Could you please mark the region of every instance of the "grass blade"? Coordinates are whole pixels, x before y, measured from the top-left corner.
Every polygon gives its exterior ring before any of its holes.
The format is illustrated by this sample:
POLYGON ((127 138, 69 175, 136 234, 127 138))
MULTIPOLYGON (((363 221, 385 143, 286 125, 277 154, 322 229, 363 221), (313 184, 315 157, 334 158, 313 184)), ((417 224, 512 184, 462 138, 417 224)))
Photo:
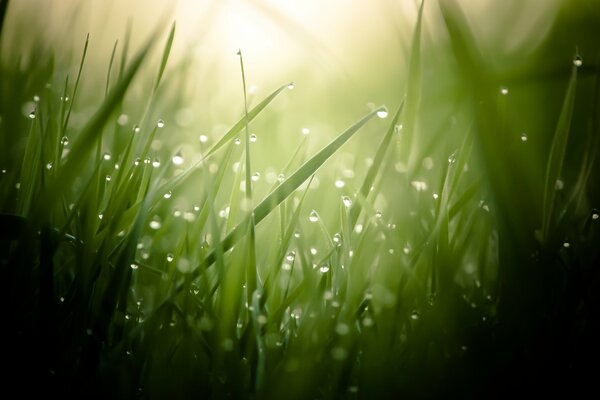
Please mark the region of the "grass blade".
POLYGON ((569 134, 575 99, 575 92, 577 77, 577 67, 573 66, 567 89, 551 147, 546 173, 543 206, 542 235, 542 242, 547 241, 551 222, 555 196, 555 186, 561 172, 566 150, 569 134))
POLYGON ((248 112, 247 116, 242 117, 218 142, 214 144, 211 148, 206 154, 204 158, 207 158, 220 148, 226 143, 231 140, 244 128, 247 123, 251 121, 283 90, 289 86, 287 84, 280 87, 264 99, 256 106, 248 112))
POLYGON ((176 24, 177 23, 173 22, 168 38, 163 51, 163 54, 159 70, 156 81, 154 87, 154 91, 156 91, 160 83, 169 57, 173 42, 176 28, 176 24))

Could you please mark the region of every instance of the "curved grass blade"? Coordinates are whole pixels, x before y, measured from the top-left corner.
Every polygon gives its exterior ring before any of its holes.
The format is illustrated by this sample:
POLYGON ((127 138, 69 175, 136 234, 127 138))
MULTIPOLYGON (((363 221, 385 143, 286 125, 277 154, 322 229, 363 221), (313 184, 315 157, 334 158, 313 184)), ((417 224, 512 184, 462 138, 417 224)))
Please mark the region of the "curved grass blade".
MULTIPOLYGON (((392 120, 389 128, 376 153, 373 163, 370 167, 359 191, 362 196, 366 198, 367 197, 374 182, 376 176, 382 164, 387 151, 390 146, 391 140, 395 131, 395 127, 404 105, 404 101, 402 101, 392 120)), ((352 230, 360 214, 361 207, 359 202, 354 202, 350 210, 350 216, 349 220, 352 230)))
POLYGON ((569 134, 575 99, 575 92, 577 77, 577 67, 573 66, 567 89, 551 147, 546 173, 544 193, 542 229, 542 242, 547 241, 551 222, 555 196, 555 186, 561 172, 566 150, 569 134))
POLYGON ((89 32, 86 37, 86 41, 85 42, 81 60, 77 76, 71 97, 71 99, 67 113, 64 122, 63 120, 62 132, 66 132, 66 131, 72 110, 73 105, 79 84, 86 56, 89 42, 89 32))
POLYGON ((173 42, 176 28, 176 24, 177 23, 173 22, 168 38, 163 51, 163 54, 159 70, 156 81, 154 87, 155 92, 160 83, 169 57, 173 42))

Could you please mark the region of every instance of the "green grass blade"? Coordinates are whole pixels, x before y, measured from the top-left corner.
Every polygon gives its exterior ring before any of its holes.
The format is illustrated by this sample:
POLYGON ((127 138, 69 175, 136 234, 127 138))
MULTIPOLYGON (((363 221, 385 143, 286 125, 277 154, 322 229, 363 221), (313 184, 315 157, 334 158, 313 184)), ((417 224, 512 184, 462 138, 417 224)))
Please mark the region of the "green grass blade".
POLYGON ((555 185, 560 176, 565 156, 574 106, 577 76, 577 67, 573 66, 567 89, 551 147, 546 173, 543 206, 542 235, 542 241, 545 242, 548 238, 554 205, 555 195, 555 185))
POLYGON ((421 35, 423 10, 425 1, 423 0, 420 6, 414 31, 412 41, 408 72, 406 97, 407 105, 403 120, 403 125, 402 138, 400 142, 400 159, 408 165, 409 177, 414 170, 414 166, 415 162, 414 157, 417 152, 413 150, 417 144, 416 129, 416 118, 420 103, 421 93, 421 35))
POLYGON ((88 32, 86 39, 81 59, 77 76, 71 97, 69 106, 62 128, 62 132, 66 132, 66 131, 72 110, 73 105, 78 88, 85 60, 88 48, 89 40, 89 34, 88 32))
POLYGON ((226 143, 231 140, 245 127, 246 123, 251 121, 283 90, 289 86, 287 84, 280 87, 264 99, 256 106, 249 111, 247 115, 243 116, 218 142, 214 144, 211 148, 206 154, 204 158, 207 158, 220 148, 226 143))
MULTIPOLYGON (((372 165, 371 165, 361 186, 359 192, 363 197, 367 197, 382 164, 385 156, 389 147, 395 131, 395 127, 405 102, 403 101, 396 112, 391 122, 390 126, 377 151, 372 165)), ((360 214, 361 207, 359 202, 353 202, 350 213, 349 223, 353 229, 360 214)))
POLYGON ((163 76, 173 43, 176 28, 176 24, 174 21, 170 30, 168 38, 164 48, 160 66, 159 70, 154 87, 154 91, 156 91, 160 83, 163 76))
POLYGON ((109 92, 110 80, 112 68, 114 61, 115 56, 118 43, 118 40, 116 40, 114 45, 112 51, 109 63, 106 80, 105 95, 105 97, 107 97, 109 92))

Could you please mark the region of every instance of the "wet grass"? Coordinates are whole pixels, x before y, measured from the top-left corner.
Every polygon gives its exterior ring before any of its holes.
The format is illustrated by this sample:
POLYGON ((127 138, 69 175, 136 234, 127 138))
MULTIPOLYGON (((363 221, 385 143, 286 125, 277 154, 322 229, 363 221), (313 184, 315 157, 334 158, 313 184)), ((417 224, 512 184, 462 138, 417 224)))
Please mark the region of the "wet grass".
POLYGON ((593 61, 599 49, 577 36, 553 57, 561 67, 555 80, 538 82, 535 71, 543 62, 533 57, 527 65, 537 89, 505 83, 512 72, 489 67, 463 10, 452 0, 421 6, 407 62, 406 94, 398 94, 394 106, 374 108, 363 115, 344 115, 348 125, 317 152, 309 148, 310 134, 282 149, 286 162, 260 174, 251 168, 258 161, 277 157, 262 147, 277 128, 253 135, 253 125, 293 111, 270 108, 277 98, 294 95, 293 84, 282 84, 252 106, 246 87, 247 68, 239 51, 241 86, 236 108, 244 114, 219 136, 203 136, 192 152, 182 151, 175 124, 178 100, 164 95, 165 81, 170 79, 169 60, 177 28, 157 27, 131 57, 128 37, 107 56, 108 68, 98 94, 82 91, 80 84, 98 72, 85 62, 93 48, 93 37, 83 40, 79 61, 64 68, 49 49, 4 47, 0 65, 0 132, 1 138, 0 257, 5 285, 3 292, 6 385, 27 393, 55 393, 64 397, 183 398, 356 398, 501 397, 526 388, 579 391, 593 386, 593 371, 584 366, 598 356, 598 207, 600 196, 596 183, 600 111, 598 70, 593 61), (442 54, 456 66, 438 66, 445 76, 453 75, 457 88, 443 98, 454 107, 450 116, 433 106, 432 85, 422 74, 432 52, 442 54), (422 39, 427 24, 422 7, 437 7, 449 41, 430 50, 422 39), (518 105, 525 97, 544 102, 548 115, 536 126, 518 105), (345 167, 345 149, 356 142, 354 166, 345 167), (156 64, 150 56, 154 51, 161 55, 156 64))

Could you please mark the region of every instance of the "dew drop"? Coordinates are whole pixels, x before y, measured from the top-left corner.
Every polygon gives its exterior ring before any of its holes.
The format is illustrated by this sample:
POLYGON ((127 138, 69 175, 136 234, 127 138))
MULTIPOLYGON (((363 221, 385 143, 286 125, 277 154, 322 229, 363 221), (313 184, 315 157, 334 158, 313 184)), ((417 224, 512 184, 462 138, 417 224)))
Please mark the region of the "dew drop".
POLYGON ((344 205, 346 208, 350 208, 352 204, 352 200, 347 196, 342 196, 342 201, 344 205))
POLYGON ((48 162, 46 165, 46 169, 49 170, 51 170, 52 169, 54 165, 53 166, 53 162, 48 162))
POLYGON ((342 242, 342 238, 340 234, 338 233, 336 233, 332 238, 333 241, 338 247, 341 246, 342 242))
POLYGON ((592 220, 598 220, 600 217, 600 213, 597 209, 593 209, 592 212, 591 216, 592 220))
POLYGON ((293 262, 295 259, 296 253, 293 251, 292 251, 287 254, 286 259, 289 262, 293 262))
POLYGON ((452 154, 448 157, 448 163, 450 164, 454 164, 456 161, 456 156, 454 153, 452 154))
POLYGON ((64 136, 62 137, 60 142, 62 146, 67 146, 69 144, 69 140, 67 136, 64 136))
POLYGON ((313 255, 313 256, 317 254, 318 251, 317 250, 315 247, 311 247, 310 250, 311 255, 313 255))
POLYGON ((278 175, 277 180, 280 183, 284 182, 285 178, 285 175, 282 173, 278 175))
POLYGON ((174 165, 181 165, 184 163, 184 159, 181 151, 179 151, 172 157, 172 161, 174 165))
POLYGON ((174 255, 172 253, 168 253, 166 256, 167 263, 168 261, 169 263, 173 261, 174 259, 174 255))
POLYGON ((342 336, 348 334, 350 331, 350 329, 348 325, 344 323, 340 323, 336 326, 335 330, 338 335, 342 336))
POLYGON ((555 183, 555 190, 559 191, 564 189, 564 182, 560 179, 558 179, 555 183))
POLYGON ((327 273, 329 270, 329 266, 325 264, 319 268, 319 271, 322 273, 327 273))
POLYGON ((38 102, 40 101, 40 96, 38 95, 34 95, 33 97, 33 101, 37 103, 38 102))
POLYGON ((522 142, 526 142, 528 139, 527 133, 523 132, 520 137, 520 139, 522 142))
POLYGON ((309 217, 309 221, 315 223, 313 222, 317 222, 319 219, 318 213, 314 210, 310 213, 309 217))
POLYGON ((345 182, 343 180, 339 179, 335 181, 335 186, 338 188, 343 188, 345 186, 345 182))
POLYGON ((377 210, 375 214, 375 217, 379 219, 382 218, 383 214, 381 210, 377 210))
POLYGON ((161 164, 159 159, 155 157, 153 161, 152 160, 152 165, 155 169, 156 168, 160 167, 161 164))
POLYGON ((570 248, 571 245, 570 242, 566 241, 563 243, 563 247, 566 248, 570 248))
POLYGON ((35 109, 31 111, 28 115, 29 118, 31 119, 35 119, 36 117, 36 111, 35 109))
POLYGON ((500 91, 502 95, 507 95, 509 91, 507 87, 501 87, 500 91))
POLYGON ((106 181, 107 182, 111 182, 112 179, 111 175, 106 175, 105 179, 106 181))
POLYGON ((581 56, 577 55, 576 55, 573 60, 573 64, 577 67, 581 67, 583 64, 583 62, 581 56))
POLYGON ((260 178, 260 174, 259 172, 255 172, 253 175, 252 173, 251 180, 255 182, 259 180, 260 178))
POLYGON ((419 315, 417 311, 415 310, 414 309, 411 313, 410 318, 413 320, 418 320, 420 316, 419 315))
POLYGON ((388 114, 388 111, 386 107, 384 107, 378 111, 376 113, 378 117, 382 119, 387 118, 388 114))
POLYGON ((255 143, 257 140, 257 135, 255 134, 251 134, 249 137, 249 141, 253 143, 255 143))
POLYGON ((172 193, 173 192, 169 191, 163 194, 163 198, 168 199, 170 199, 172 197, 172 193))
POLYGON ((235 138, 234 142, 235 144, 236 145, 240 145, 241 141, 239 138, 235 138))
POLYGON ((301 129, 301 133, 304 135, 309 135, 310 133, 310 129, 305 127, 301 129))
POLYGON ((295 87, 295 86, 294 82, 290 82, 287 87, 289 90, 293 90, 295 87))
POLYGON ((159 217, 155 217, 150 221, 149 226, 150 228, 154 230, 157 230, 161 228, 161 221, 157 218, 159 217))
POLYGON ((140 162, 141 164, 141 160, 139 157, 134 160, 134 164, 135 166, 139 166, 140 162))
POLYGON ((164 120, 160 119, 158 119, 156 126, 159 128, 163 128, 165 124, 164 120))
POLYGON ((104 153, 103 156, 103 160, 107 161, 111 160, 112 157, 110 153, 104 153))
POLYGON ((126 125, 129 120, 129 118, 127 114, 120 114, 117 120, 117 124, 121 126, 122 126, 126 125))
POLYGON ((140 132, 140 128, 139 125, 135 124, 133 127, 133 131, 134 133, 138 133, 140 132))
POLYGON ((202 143, 206 143, 208 140, 208 136, 203 134, 199 136, 199 141, 202 143))
POLYGON ((131 263, 130 266, 132 270, 137 270, 139 268, 138 264, 134 263, 131 263))

